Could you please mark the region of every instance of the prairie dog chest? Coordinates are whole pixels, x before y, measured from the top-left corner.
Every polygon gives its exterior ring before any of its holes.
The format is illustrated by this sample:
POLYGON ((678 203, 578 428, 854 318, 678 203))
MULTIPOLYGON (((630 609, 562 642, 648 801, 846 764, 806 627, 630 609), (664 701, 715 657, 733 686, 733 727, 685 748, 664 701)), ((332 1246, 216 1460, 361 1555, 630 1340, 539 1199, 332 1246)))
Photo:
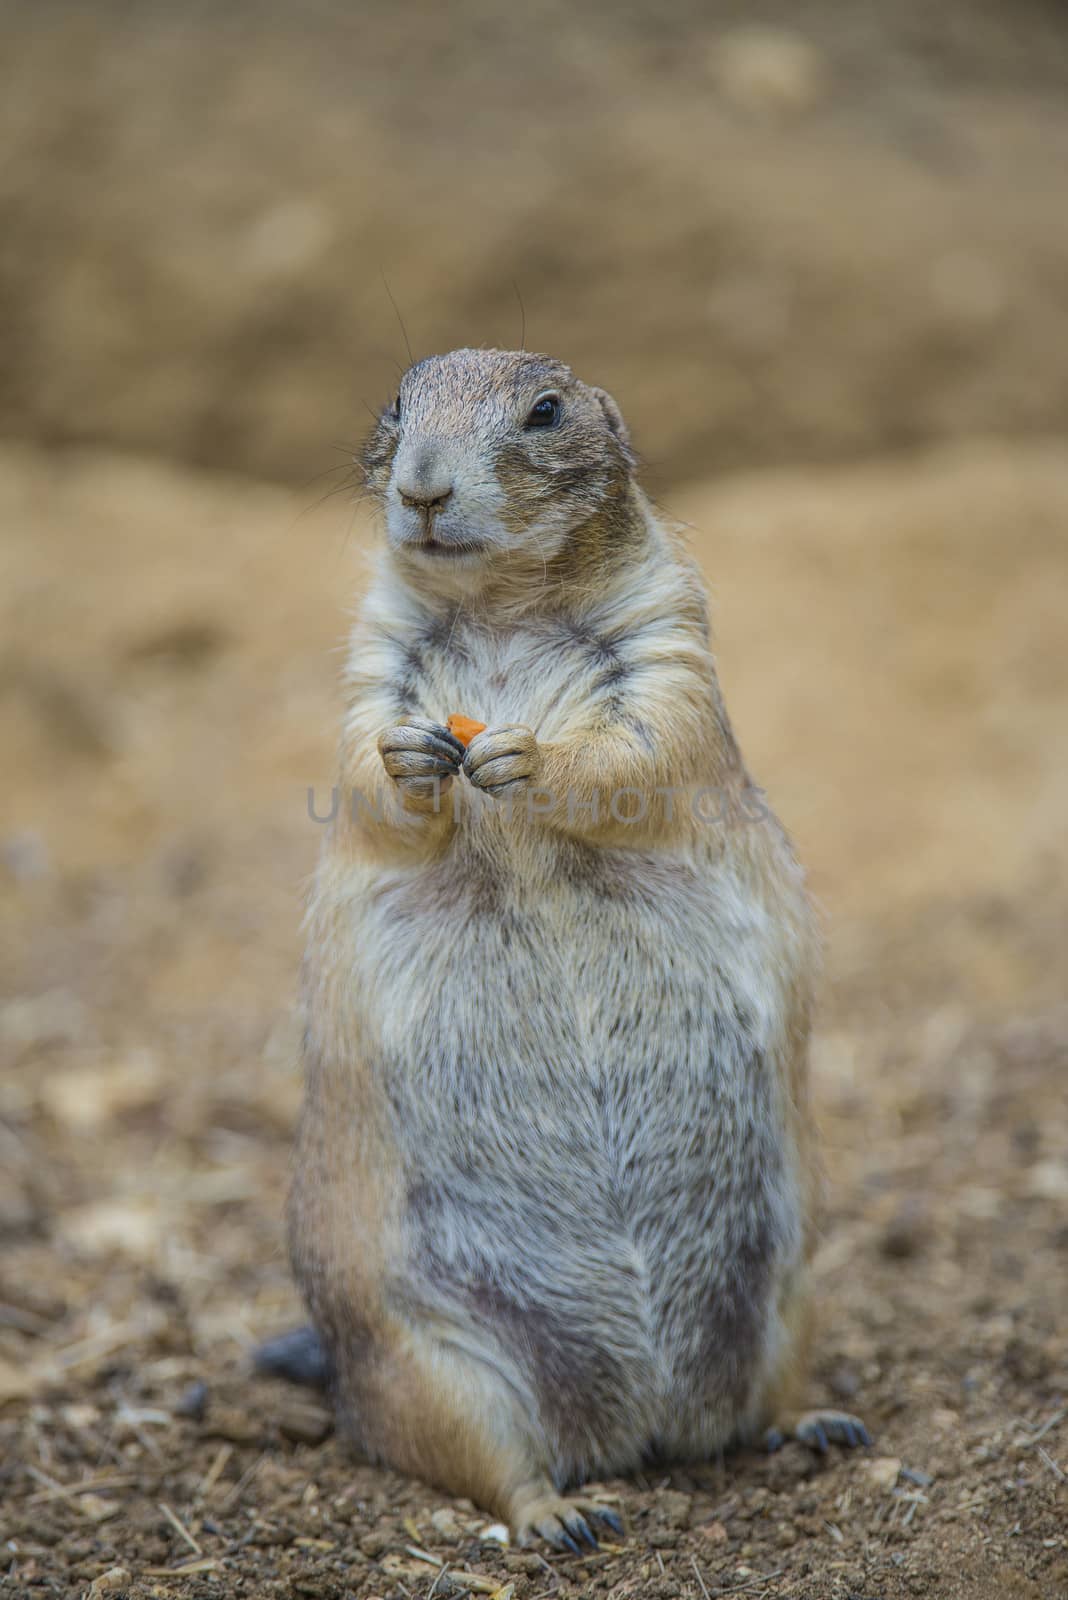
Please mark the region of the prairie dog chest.
POLYGON ((441 624, 406 643, 399 652, 398 690, 405 709, 442 721, 457 711, 493 727, 516 722, 531 727, 540 738, 556 738, 568 721, 598 690, 599 678, 616 652, 593 633, 547 621, 527 622, 509 629, 487 629, 459 619, 448 625, 441 624))

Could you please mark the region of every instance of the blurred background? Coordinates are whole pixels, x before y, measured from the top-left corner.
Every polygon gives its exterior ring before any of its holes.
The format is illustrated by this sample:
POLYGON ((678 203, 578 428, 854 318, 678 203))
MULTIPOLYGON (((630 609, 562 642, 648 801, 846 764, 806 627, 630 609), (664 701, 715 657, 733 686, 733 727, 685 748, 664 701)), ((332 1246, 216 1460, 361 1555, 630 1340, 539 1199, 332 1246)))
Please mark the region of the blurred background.
POLYGON ((390 386, 403 348, 383 280, 400 305, 414 350, 519 341, 523 298, 530 344, 555 349, 620 393, 660 483, 761 463, 840 460, 980 432, 1026 434, 1059 429, 1068 397, 1064 206, 1068 27, 1054 0, 990 0, 719 3, 495 6, 238 0, 227 6, 98 0, 91 5, 5 2, 0 310, 6 331, 0 422, 6 434, 54 444, 100 443, 289 483, 303 482, 335 433, 346 438, 390 386))
MULTIPOLYGON (((879 1438, 874 1462, 814 1471, 799 1455, 620 1490, 638 1540, 604 1579, 698 1596, 692 1560, 719 1586, 781 1568, 765 1593, 826 1593, 1050 1596, 1068 1591, 1065 1521, 1068 1259, 1068 961, 1068 205, 1068 12, 1053 0, 906 0, 457 4, 0 0, 0 1492, 16 1585, 64 1595, 125 1564, 136 1596, 185 1559, 206 1593, 424 1594, 431 1581, 404 1552, 413 1539, 451 1560, 479 1530, 429 1491, 348 1464, 320 1410, 247 1380, 251 1341, 300 1316, 285 1267, 280 1205, 300 1084, 293 1066, 301 891, 319 845, 306 794, 331 783, 340 647, 373 533, 351 490, 351 452, 408 359, 463 344, 527 345, 560 356, 619 400, 664 511, 683 522, 714 590, 721 676, 747 758, 797 841, 828 924, 828 971, 813 1064, 829 1177, 817 1391, 863 1412, 879 1438), (191 1533, 199 1555, 158 1509, 162 1497, 191 1533)), ((534 1576, 480 1550, 482 1563, 533 1596, 534 1576)))

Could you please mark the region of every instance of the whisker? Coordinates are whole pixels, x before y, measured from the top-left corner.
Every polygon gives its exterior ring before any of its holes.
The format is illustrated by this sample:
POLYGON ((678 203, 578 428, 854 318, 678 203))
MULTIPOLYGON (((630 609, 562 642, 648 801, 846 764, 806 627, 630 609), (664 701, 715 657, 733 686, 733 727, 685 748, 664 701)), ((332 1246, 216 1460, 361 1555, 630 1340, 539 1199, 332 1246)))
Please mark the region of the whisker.
POLYGON ((304 508, 295 520, 299 521, 321 508, 330 499, 337 495, 347 493, 352 495, 354 504, 358 506, 361 502, 369 496, 369 491, 354 480, 350 479, 342 483, 334 486, 325 492, 310 505, 304 508))
POLYGON ((407 352, 410 365, 414 365, 415 361, 403 319, 396 301, 385 276, 384 270, 380 269, 383 283, 388 297, 392 306, 401 330, 407 352))
POLYGON ((351 472, 353 464, 350 460, 329 467, 318 473, 314 474, 300 485, 302 490, 306 490, 323 478, 341 472, 351 472))
POLYGON ((338 566, 345 558, 356 523, 357 516, 362 500, 367 498, 366 494, 361 494, 354 498, 352 510, 338 557, 338 566))
POLYGON ((511 281, 514 292, 519 303, 521 314, 521 331, 520 350, 525 352, 526 344, 526 316, 524 302, 517 281, 513 278, 511 281))

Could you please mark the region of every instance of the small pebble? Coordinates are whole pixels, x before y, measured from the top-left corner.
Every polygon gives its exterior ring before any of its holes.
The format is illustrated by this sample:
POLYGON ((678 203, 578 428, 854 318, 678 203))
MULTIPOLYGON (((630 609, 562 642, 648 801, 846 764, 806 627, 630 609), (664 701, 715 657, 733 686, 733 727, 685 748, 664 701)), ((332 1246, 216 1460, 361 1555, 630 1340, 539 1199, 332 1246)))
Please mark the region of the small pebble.
POLYGON ((867 1460, 861 1463, 868 1477, 877 1489, 890 1490, 896 1484, 902 1465, 900 1458, 882 1457, 867 1460))
POLYGON ((261 1423, 248 1413, 236 1407, 214 1407, 208 1425, 209 1435, 237 1444, 256 1444, 262 1440, 264 1431, 261 1423))
POLYGON ((198 1379, 187 1387, 177 1401, 174 1408, 174 1415, 185 1418, 198 1422, 202 1421, 207 1411, 209 1392, 207 1384, 198 1379))
POLYGON ((829 1379, 829 1387, 836 1397, 843 1400, 852 1400, 856 1395, 860 1386, 860 1381, 856 1373, 847 1367, 843 1367, 836 1370, 829 1379))
POLYGON ((128 1588, 132 1582, 132 1577, 129 1570, 120 1566, 116 1566, 97 1577, 90 1586, 89 1591, 90 1597, 116 1593, 128 1588))
POLYGON ((928 1241, 929 1233, 929 1220, 924 1202, 918 1197, 907 1197, 898 1207, 894 1214, 885 1225, 880 1241, 881 1252, 887 1258, 893 1260, 908 1260, 921 1253, 928 1241))
POLYGON ((378 1558, 388 1550, 394 1541, 392 1534, 383 1529, 376 1529, 366 1534, 359 1541, 359 1546, 362 1552, 373 1559, 378 1558))
POLYGON ((693 1501, 690 1496, 680 1492, 668 1490, 660 1493, 657 1497, 657 1508, 663 1521, 668 1527, 681 1530, 689 1526, 693 1501))
POLYGON ((430 1522, 435 1529, 443 1538, 453 1541, 458 1541, 462 1535, 462 1531, 454 1511, 450 1508, 441 1508, 431 1513, 430 1522))
POLYGON ((332 1412, 321 1406, 291 1400, 280 1405, 276 1413, 277 1425, 284 1436, 295 1443, 319 1444, 333 1431, 334 1421, 332 1412))
POLYGON ((533 1552, 520 1552, 508 1552, 503 1559, 505 1569, 511 1574, 540 1574, 543 1570, 542 1559, 533 1552))

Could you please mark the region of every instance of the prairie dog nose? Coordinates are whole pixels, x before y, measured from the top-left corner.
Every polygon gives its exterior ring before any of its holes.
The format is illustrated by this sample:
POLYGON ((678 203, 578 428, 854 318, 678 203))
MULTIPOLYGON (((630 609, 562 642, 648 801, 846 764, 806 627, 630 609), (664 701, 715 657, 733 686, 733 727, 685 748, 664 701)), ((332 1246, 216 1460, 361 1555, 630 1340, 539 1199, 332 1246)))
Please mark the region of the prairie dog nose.
POLYGON ((435 481, 418 480, 414 478, 397 481, 397 492, 406 507, 437 511, 442 509, 453 493, 452 485, 439 480, 435 481))
POLYGON ((421 510, 441 510, 452 492, 452 475, 436 451, 420 450, 410 454, 405 461, 397 461, 397 491, 406 506, 417 506, 421 510))
POLYGON ((441 511, 453 493, 455 476, 448 450, 437 440, 413 439, 402 442, 395 461, 393 479, 396 492, 404 505, 430 514, 441 511))

